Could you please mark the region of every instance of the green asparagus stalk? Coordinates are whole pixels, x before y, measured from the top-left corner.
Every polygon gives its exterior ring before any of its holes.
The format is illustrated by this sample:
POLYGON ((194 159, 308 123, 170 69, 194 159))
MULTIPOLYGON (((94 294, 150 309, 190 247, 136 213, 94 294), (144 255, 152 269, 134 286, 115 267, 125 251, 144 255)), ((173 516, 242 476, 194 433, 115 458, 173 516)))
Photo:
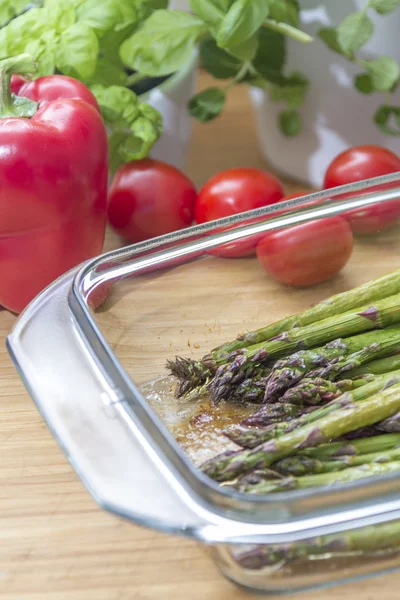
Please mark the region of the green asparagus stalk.
POLYGON ((391 450, 353 456, 349 455, 342 456, 332 459, 321 459, 298 455, 291 456, 281 460, 273 465, 272 469, 282 475, 301 476, 334 472, 343 470, 347 468, 372 463, 383 463, 395 461, 400 461, 400 448, 395 448, 391 450))
POLYGON ((327 459, 345 455, 352 455, 352 456, 372 453, 389 450, 400 446, 400 434, 383 434, 372 437, 355 440, 351 442, 343 441, 332 442, 303 450, 296 455, 301 456, 306 456, 312 458, 316 457, 324 460, 327 459))
POLYGON ((400 521, 392 521, 387 523, 355 529, 308 540, 287 545, 280 545, 273 547, 266 545, 259 545, 245 551, 239 550, 235 557, 238 563, 244 568, 252 570, 257 570, 279 563, 312 558, 324 555, 347 554, 371 554, 384 551, 397 552, 400 547, 400 521))
POLYGON ((293 404, 306 405, 314 405, 333 400, 339 396, 345 391, 351 390, 366 384, 368 382, 364 379, 352 380, 343 380, 335 382, 316 377, 317 378, 305 378, 296 386, 288 389, 280 399, 281 403, 289 402, 293 404))
POLYGON ((232 441, 243 448, 252 449, 264 443, 309 424, 316 422, 334 412, 356 403, 365 401, 372 396, 388 388, 396 385, 400 383, 400 370, 386 375, 378 376, 372 381, 362 386, 346 392, 324 406, 311 412, 307 412, 297 418, 273 424, 263 428, 255 429, 251 427, 236 426, 224 432, 227 437, 232 441))
POLYGON ((400 325, 396 324, 381 330, 368 332, 331 342, 320 348, 296 353, 289 357, 276 362, 269 377, 266 389, 265 401, 273 400, 298 382, 306 375, 310 378, 319 377, 333 379, 348 371, 353 369, 371 360, 375 357, 385 355, 390 352, 400 350, 400 325))
POLYGON ((255 484, 246 484, 237 486, 240 491, 251 494, 266 494, 297 489, 305 489, 317 487, 331 486, 340 483, 354 482, 368 477, 391 474, 400 471, 400 460, 389 462, 363 464, 359 466, 348 468, 342 471, 326 472, 316 475, 309 475, 301 477, 290 477, 279 479, 261 481, 255 484))
POLYGON ((217 364, 226 360, 229 355, 239 349, 266 341, 284 332, 289 331, 295 327, 303 327, 367 304, 391 296, 400 292, 400 270, 383 276, 346 292, 335 295, 300 313, 283 319, 267 326, 240 336, 236 340, 224 344, 212 350, 210 354, 203 359, 204 363, 217 364))
POLYGON ((211 396, 216 402, 220 399, 220 391, 224 386, 227 376, 234 377, 239 373, 246 369, 249 363, 264 363, 268 360, 294 351, 300 347, 311 348, 337 339, 344 336, 351 336, 357 333, 374 329, 387 327, 400 322, 400 293, 378 302, 373 306, 365 306, 360 309, 332 317, 308 326, 294 329, 266 342, 241 350, 232 362, 219 367, 209 388, 211 396))
POLYGON ((368 363, 354 369, 348 371, 347 376, 352 379, 359 377, 362 377, 366 375, 378 375, 399 369, 400 369, 400 353, 396 353, 396 354, 382 358, 374 360, 368 363))
MULTIPOLYGON (((218 481, 228 481, 256 468, 267 468, 274 462, 290 455, 297 450, 322 444, 357 429, 380 422, 397 413, 400 409, 400 384, 396 384, 391 388, 376 394, 362 402, 350 402, 345 406, 333 411, 314 422, 305 425, 264 443, 251 450, 241 450, 230 455, 217 456, 205 463, 202 468, 205 474, 218 481)), ((363 386, 359 391, 364 390, 363 386)))
POLYGON ((277 399, 280 394, 301 380, 308 371, 315 367, 328 366, 337 359, 342 358, 348 351, 348 346, 345 341, 341 339, 337 339, 320 348, 316 348, 311 350, 296 352, 283 359, 277 361, 274 366, 268 379, 265 392, 265 401, 272 401, 277 399))
POLYGON ((399 433, 400 431, 400 412, 384 420, 375 427, 380 431, 386 432, 389 433, 399 433))

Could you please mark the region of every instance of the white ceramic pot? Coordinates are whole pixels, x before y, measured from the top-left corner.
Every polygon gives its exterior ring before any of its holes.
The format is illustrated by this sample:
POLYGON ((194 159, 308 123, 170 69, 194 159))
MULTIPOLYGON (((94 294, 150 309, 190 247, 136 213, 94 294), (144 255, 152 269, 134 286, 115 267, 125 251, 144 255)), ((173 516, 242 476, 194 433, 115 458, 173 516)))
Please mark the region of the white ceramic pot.
POLYGON ((184 67, 160 85, 140 98, 158 110, 162 116, 164 129, 163 134, 150 152, 152 157, 169 163, 180 169, 184 169, 192 130, 192 121, 187 108, 188 101, 194 93, 196 88, 197 52, 194 52, 184 67))
MULTIPOLYGON (((353 76, 360 72, 360 68, 349 63, 345 59, 328 49, 317 37, 313 43, 303 44, 289 40, 287 71, 300 70, 307 74, 311 82, 310 89, 304 106, 301 110, 304 126, 302 133, 291 139, 281 134, 277 125, 277 116, 285 105, 271 102, 266 93, 259 89, 251 89, 250 93, 255 109, 258 135, 262 151, 267 161, 280 172, 287 177, 319 187, 321 186, 326 168, 335 155, 350 146, 361 144, 376 144, 384 146, 400 154, 400 138, 382 134, 372 121, 373 114, 385 100, 385 94, 362 95, 353 88, 353 76)), ((315 37, 319 27, 336 25, 349 14, 366 5, 364 0, 301 0, 303 29, 315 37)), ((400 9, 384 17, 370 14, 376 26, 373 37, 368 43, 363 54, 366 59, 387 54, 400 61, 399 33, 400 29, 400 9)), ((391 101, 398 104, 400 100, 400 90, 391 101)))

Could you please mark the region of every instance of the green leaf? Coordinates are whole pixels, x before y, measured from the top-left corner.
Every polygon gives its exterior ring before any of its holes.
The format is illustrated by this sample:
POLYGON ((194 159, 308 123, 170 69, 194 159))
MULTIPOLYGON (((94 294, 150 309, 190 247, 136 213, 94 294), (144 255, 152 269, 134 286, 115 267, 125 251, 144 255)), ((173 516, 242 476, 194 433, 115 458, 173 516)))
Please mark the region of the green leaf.
POLYGON ((8 25, 0 30, 0 57, 7 57, 19 54, 25 52, 27 43, 31 40, 37 40, 46 32, 47 26, 42 10, 38 8, 29 11, 11 21, 8 25))
POLYGON ((293 110, 300 108, 304 102, 308 89, 309 83, 305 76, 300 73, 295 73, 286 79, 286 82, 282 85, 275 85, 269 86, 269 94, 272 101, 277 102, 286 102, 289 108, 293 110))
POLYGON ((203 21, 192 15, 177 10, 160 10, 155 12, 147 19, 142 28, 123 43, 120 50, 121 57, 125 64, 144 75, 155 76, 167 75, 176 71, 184 65, 191 53, 197 38, 206 33, 207 29, 203 21))
POLYGON ((56 45, 56 34, 54 30, 50 30, 37 39, 35 39, 26 44, 25 51, 33 56, 38 64, 38 68, 36 73, 36 77, 55 74, 55 58, 53 49, 56 45))
POLYGON ((362 93, 365 94, 369 94, 373 92, 374 90, 374 85, 371 76, 367 73, 363 74, 360 74, 355 77, 354 84, 357 90, 362 93))
POLYGON ((253 36, 262 25, 268 13, 268 2, 265 0, 235 0, 222 21, 218 31, 216 40, 218 45, 223 48, 230 48, 237 46, 253 36))
POLYGON ((99 47, 98 38, 92 29, 83 23, 76 23, 64 31, 60 37, 59 44, 55 53, 56 66, 62 73, 83 80, 90 80, 94 73, 96 68, 99 47))
POLYGON ((344 50, 339 43, 338 38, 338 33, 337 29, 330 27, 326 27, 318 30, 317 34, 320 39, 326 44, 328 48, 337 53, 348 57, 352 55, 352 53, 349 53, 344 50))
POLYGON ((75 23, 76 17, 75 8, 71 2, 63 2, 59 0, 45 0, 43 11, 45 13, 44 17, 48 25, 54 27, 57 32, 61 33, 75 23))
POLYGON ((231 55, 224 50, 218 47, 214 39, 209 37, 201 41, 200 46, 200 59, 202 67, 215 78, 220 79, 229 79, 234 78, 242 67, 242 62, 231 55))
POLYGON ((251 62, 254 58, 256 54, 258 47, 258 36, 255 34, 250 38, 238 45, 230 47, 227 51, 233 56, 237 58, 243 62, 251 62))
POLYGON ((193 96, 189 102, 188 106, 190 114, 198 120, 204 123, 213 119, 220 114, 224 106, 226 98, 224 90, 217 88, 208 88, 193 96))
POLYGON ((283 134, 288 137, 293 137, 299 134, 302 128, 302 120, 300 114, 296 111, 291 110, 287 111, 282 111, 279 115, 279 126, 283 134))
POLYGON ((118 86, 113 86, 107 87, 98 84, 89 86, 97 100, 104 119, 107 123, 120 128, 125 128, 130 127, 136 118, 140 115, 139 110, 139 103, 137 97, 134 92, 127 88, 118 86))
POLYGON ((118 3, 114 0, 86 0, 77 10, 77 19, 93 29, 100 38, 108 32, 117 28, 120 29, 127 25, 136 24, 138 18, 137 11, 131 0, 118 0, 118 3))
POLYGON ((263 73, 263 69, 274 70, 280 72, 284 66, 286 61, 286 41, 283 35, 277 32, 266 29, 261 29, 258 34, 258 41, 259 43, 257 52, 253 62, 253 66, 259 73, 263 73))
POLYGON ((225 10, 219 3, 212 0, 190 0, 189 4, 191 11, 206 23, 212 34, 216 36, 221 22, 225 14, 225 10))
POLYGON ((117 86, 106 87, 99 85, 94 85, 90 88, 95 95, 100 107, 104 121, 109 132, 110 169, 113 173, 122 163, 146 157, 162 133, 162 119, 159 113, 152 107, 144 103, 139 102, 136 95, 129 89, 117 86))
POLYGON ((356 51, 364 45, 369 40, 373 33, 374 27, 370 18, 364 13, 364 12, 352 13, 341 22, 337 29, 337 41, 345 53, 352 53, 356 51))
POLYGON ((382 15, 385 15, 393 11, 399 6, 400 2, 400 0, 372 0, 371 5, 376 11, 377 12, 382 15))
POLYGON ((400 136, 400 108, 398 107, 387 105, 383 105, 379 107, 374 116, 374 121, 380 130, 384 133, 388 135, 396 136, 400 136))
POLYGON ((1 0, 0 5, 0 27, 7 23, 13 18, 22 13, 27 7, 30 3, 29 0, 1 0))
POLYGON ((299 3, 295 0, 269 0, 268 4, 269 6, 269 17, 274 20, 278 22, 282 22, 286 23, 295 27, 299 27, 300 23, 299 16, 299 3))
POLYGON ((139 0, 139 2, 135 2, 135 7, 137 11, 138 17, 139 22, 142 22, 150 16, 155 10, 166 9, 168 8, 168 0, 139 0))
POLYGON ((397 82, 400 75, 400 70, 399 65, 396 60, 386 56, 383 56, 377 59, 369 61, 359 61, 365 67, 369 74, 373 85, 376 91, 390 91, 397 82))

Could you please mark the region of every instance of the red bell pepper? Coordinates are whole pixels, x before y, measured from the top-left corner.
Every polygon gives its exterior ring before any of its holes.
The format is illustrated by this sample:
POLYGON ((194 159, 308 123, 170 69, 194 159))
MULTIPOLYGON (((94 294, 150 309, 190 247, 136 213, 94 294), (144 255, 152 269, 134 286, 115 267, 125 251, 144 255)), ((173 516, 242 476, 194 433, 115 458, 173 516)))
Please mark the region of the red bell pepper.
POLYGON ((18 76, 12 83, 13 95, 10 89, 12 73, 27 75, 35 72, 35 63, 27 54, 0 61, 0 305, 18 313, 46 286, 66 271, 101 252, 104 240, 106 218, 108 171, 108 149, 106 132, 96 100, 90 91, 81 83, 68 77, 56 75, 39 78, 33 81, 24 81, 18 76))

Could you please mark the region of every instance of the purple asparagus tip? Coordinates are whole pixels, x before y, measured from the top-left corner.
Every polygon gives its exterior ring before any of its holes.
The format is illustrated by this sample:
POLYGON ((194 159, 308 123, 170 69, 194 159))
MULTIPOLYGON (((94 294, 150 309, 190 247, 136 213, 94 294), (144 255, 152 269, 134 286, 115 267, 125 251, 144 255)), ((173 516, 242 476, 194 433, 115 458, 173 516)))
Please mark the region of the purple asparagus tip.
POLYGON ((360 313, 357 313, 358 315, 366 318, 374 322, 377 322, 378 318, 378 311, 375 306, 371 306, 364 311, 360 313))

